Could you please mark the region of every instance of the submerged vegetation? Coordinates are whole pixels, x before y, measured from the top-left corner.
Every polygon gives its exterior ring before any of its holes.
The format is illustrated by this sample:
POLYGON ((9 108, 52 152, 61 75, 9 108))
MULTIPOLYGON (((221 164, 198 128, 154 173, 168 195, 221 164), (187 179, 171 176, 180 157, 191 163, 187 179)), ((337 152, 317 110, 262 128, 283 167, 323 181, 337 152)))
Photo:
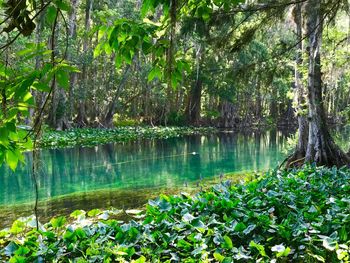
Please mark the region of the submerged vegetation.
POLYGON ((72 213, 71 218, 55 217, 36 231, 33 217, 18 219, 11 228, 0 231, 1 259, 13 262, 135 262, 175 262, 180 260, 184 262, 234 262, 349 262, 350 228, 350 210, 348 194, 350 190, 350 170, 346 168, 337 169, 306 167, 300 170, 292 170, 288 172, 272 171, 250 182, 233 185, 228 180, 193 196, 185 193, 172 196, 161 195, 158 199, 149 201, 146 211, 128 211, 135 214, 135 219, 125 223, 112 218, 120 212, 116 210, 101 211, 96 209, 87 213, 79 210, 72 213))
POLYGON ((205 127, 141 127, 120 127, 112 129, 94 129, 90 128, 80 129, 73 129, 66 131, 49 131, 45 132, 38 145, 43 148, 53 148, 73 146, 91 146, 101 144, 116 142, 125 142, 143 139, 165 139, 187 135, 204 134, 213 133, 217 131, 215 128, 205 127))

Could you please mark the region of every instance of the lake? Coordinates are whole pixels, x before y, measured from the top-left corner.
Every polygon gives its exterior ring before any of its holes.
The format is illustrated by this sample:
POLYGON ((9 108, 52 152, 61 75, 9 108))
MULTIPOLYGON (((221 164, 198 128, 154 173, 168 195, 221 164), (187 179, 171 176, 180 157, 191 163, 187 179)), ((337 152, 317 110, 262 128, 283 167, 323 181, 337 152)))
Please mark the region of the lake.
MULTIPOLYGON (((265 170, 276 167, 285 157, 284 149, 287 143, 288 133, 277 131, 268 131, 264 132, 251 132, 247 134, 226 132, 205 136, 196 135, 162 140, 148 140, 125 143, 114 143, 92 147, 78 147, 62 149, 46 149, 41 151, 41 168, 37 179, 39 190, 39 211, 44 219, 60 214, 67 214, 76 209, 107 208, 111 206, 118 208, 133 208, 141 206, 150 198, 161 192, 174 192, 178 189, 199 181, 217 177, 222 173, 241 173, 254 170, 265 170)), ((0 194, 0 213, 1 227, 20 216, 32 214, 33 203, 35 199, 34 184, 31 174, 31 154, 27 153, 26 158, 26 164, 19 166, 15 173, 3 166, 0 170, 0 183, 2 190, 0 194)))

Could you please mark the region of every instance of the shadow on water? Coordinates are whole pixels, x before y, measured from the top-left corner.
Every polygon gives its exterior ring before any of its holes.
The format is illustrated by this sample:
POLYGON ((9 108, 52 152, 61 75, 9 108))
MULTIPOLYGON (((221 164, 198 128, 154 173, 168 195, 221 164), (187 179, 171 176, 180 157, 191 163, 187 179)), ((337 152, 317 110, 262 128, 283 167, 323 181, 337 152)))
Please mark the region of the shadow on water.
MULTIPOLYGON (((275 167, 284 157, 282 150, 286 142, 286 135, 278 131, 242 133, 225 132, 204 136, 191 136, 161 140, 146 140, 128 143, 109 144, 92 147, 78 147, 66 149, 41 150, 41 169, 38 176, 39 196, 39 214, 46 219, 59 214, 68 214, 77 209, 107 208, 112 207, 129 209, 142 206, 150 198, 156 197, 160 192, 176 193, 183 185, 200 180, 207 180, 224 173, 264 170, 275 167)), ((26 164, 19 167, 15 174, 4 167, 0 168, 0 184, 2 188, 0 195, 0 218, 2 226, 7 225, 17 217, 32 214, 32 203, 34 199, 33 181, 30 175, 30 167, 32 160, 31 154, 26 154, 26 164)))

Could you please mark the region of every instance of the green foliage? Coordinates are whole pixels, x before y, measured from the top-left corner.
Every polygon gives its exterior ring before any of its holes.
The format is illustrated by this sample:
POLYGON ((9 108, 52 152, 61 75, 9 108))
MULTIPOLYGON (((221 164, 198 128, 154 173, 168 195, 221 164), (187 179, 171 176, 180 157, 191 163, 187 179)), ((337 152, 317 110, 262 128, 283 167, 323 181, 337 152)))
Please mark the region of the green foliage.
POLYGON ((39 146, 45 148, 52 148, 72 146, 78 145, 85 146, 89 146, 107 143, 132 141, 144 139, 165 139, 169 138, 195 134, 203 134, 216 132, 215 128, 185 127, 132 127, 123 126, 113 129, 72 129, 68 131, 48 131, 44 133, 39 143, 39 146))
POLYGON ((123 117, 116 113, 113 117, 113 123, 115 127, 125 127, 129 126, 131 127, 139 125, 141 123, 137 120, 126 117, 123 117))
POLYGON ((186 123, 186 119, 185 115, 181 112, 177 112, 173 111, 169 113, 167 117, 167 122, 169 125, 178 126, 184 126, 186 123))
POLYGON ((95 57, 99 55, 103 49, 108 53, 110 53, 112 49, 116 51, 116 66, 119 67, 124 63, 131 64, 135 53, 140 49, 147 55, 153 47, 152 42, 152 36, 154 36, 158 26, 152 23, 141 23, 126 19, 120 19, 115 22, 114 27, 110 28, 104 27, 106 26, 100 28, 101 40, 94 52, 95 57), (107 39, 103 37, 106 35, 108 42, 102 40, 103 39, 107 39))
MULTIPOLYGON (((23 39, 19 38, 18 43, 12 47, 2 46, 0 69, 0 99, 1 103, 0 114, 0 166, 5 162, 12 170, 16 169, 18 162, 24 162, 22 151, 32 150, 32 143, 29 131, 36 131, 39 127, 31 127, 22 125, 25 123, 34 126, 30 111, 33 112, 36 107, 35 103, 34 94, 42 92, 49 92, 51 89, 51 84, 55 76, 60 87, 67 89, 69 86, 69 72, 76 71, 76 68, 68 64, 64 59, 60 59, 56 56, 57 61, 53 63, 52 58, 52 50, 48 50, 46 43, 33 42, 30 38, 23 39)), ((9 33, 18 29, 19 33, 15 39, 21 35, 26 36, 30 36, 36 27, 34 18, 40 13, 45 11, 40 9, 35 0, 29 1, 5 1, 3 5, 6 10, 5 12, 8 17, 3 22, 7 26, 4 30, 9 33)), ((63 0, 56 0, 48 2, 45 6, 47 22, 51 27, 58 14, 59 10, 66 11, 70 10, 69 1, 63 0)), ((0 41, 3 45, 4 38, 2 37, 0 41)))
POLYGON ((71 214, 72 219, 67 221, 62 217, 53 219, 47 224, 41 226, 39 231, 34 230, 33 218, 16 220, 11 228, 0 231, 0 258, 14 262, 20 258, 21 262, 45 261, 68 262, 68 257, 78 262, 170 262, 174 261, 189 262, 273 262, 349 262, 349 253, 350 209, 348 195, 350 188, 350 171, 346 169, 333 169, 306 167, 301 170, 293 170, 288 172, 274 171, 269 172, 264 176, 247 183, 235 185, 225 182, 192 196, 185 193, 175 196, 162 195, 158 198, 150 201, 145 212, 137 211, 135 218, 143 218, 143 221, 131 221, 125 224, 112 218, 119 211, 111 210, 107 211, 93 210, 87 213, 80 210, 71 214))
POLYGON ((340 114, 341 116, 345 118, 346 123, 350 124, 350 106, 347 106, 340 114))
MULTIPOLYGON (((70 66, 63 60, 54 66, 50 63, 45 63, 41 69, 35 69, 24 67, 20 75, 16 70, 7 67, 0 63, 0 76, 2 76, 0 80, 0 98, 2 102, 2 106, 0 110, 0 166, 5 161, 13 171, 17 166, 18 162, 23 160, 22 152, 32 149, 32 143, 31 138, 28 134, 28 127, 21 126, 26 118, 30 117, 29 111, 35 107, 32 91, 41 91, 46 92, 50 90, 49 85, 56 74, 58 83, 63 88, 67 88, 69 85, 68 72, 77 71, 75 67, 70 66)), ((23 59, 23 63, 35 56, 40 56, 47 57, 52 52, 46 50, 40 45, 28 43, 24 49, 17 53, 23 59)))

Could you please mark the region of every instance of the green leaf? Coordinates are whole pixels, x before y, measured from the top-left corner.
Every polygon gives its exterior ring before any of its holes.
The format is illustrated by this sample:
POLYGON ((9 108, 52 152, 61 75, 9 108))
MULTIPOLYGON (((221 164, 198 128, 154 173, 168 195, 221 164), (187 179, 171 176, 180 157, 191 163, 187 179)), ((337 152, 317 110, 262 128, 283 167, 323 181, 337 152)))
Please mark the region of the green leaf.
POLYGON ((233 243, 230 237, 226 235, 223 237, 225 243, 225 247, 229 248, 230 249, 234 248, 233 247, 233 243))
POLYGON ((266 257, 267 256, 265 250, 264 246, 256 243, 252 240, 249 245, 251 247, 256 248, 259 252, 260 255, 264 257, 266 257))
POLYGON ((81 228, 77 228, 74 232, 76 236, 80 238, 81 239, 86 238, 86 236, 87 236, 85 231, 81 228))
POLYGON ((278 245, 276 245, 271 248, 271 252, 272 251, 276 253, 276 257, 283 257, 288 256, 291 250, 288 246, 287 248, 282 244, 278 245))
POLYGON ((29 253, 30 251, 30 249, 26 247, 22 246, 20 246, 15 252, 16 255, 25 255, 29 253))
POLYGON ((145 17, 148 12, 153 11, 155 7, 154 6, 154 2, 156 1, 152 0, 144 0, 142 4, 141 11, 141 17, 145 17))
POLYGON ((80 216, 82 216, 86 214, 87 213, 83 210, 77 210, 73 211, 70 215, 70 217, 77 218, 80 216))
POLYGON ((327 250, 334 251, 336 248, 337 244, 336 240, 331 239, 330 237, 327 237, 323 239, 323 245, 327 250))
POLYGON ((217 252, 213 252, 215 253, 213 255, 216 260, 221 263, 222 262, 223 262, 225 258, 226 257, 217 252))
POLYGON ((93 57, 96 58, 102 53, 102 46, 104 46, 104 43, 100 42, 101 43, 98 43, 93 52, 93 57))
POLYGON ((92 209, 94 210, 90 210, 88 213, 89 218, 90 217, 94 217, 102 213, 103 212, 99 209, 92 209))
POLYGON ((48 7, 46 11, 46 20, 48 23, 48 24, 52 25, 55 19, 56 19, 57 11, 56 7, 52 5, 48 7))
POLYGON ((13 234, 18 234, 23 232, 25 228, 25 223, 19 220, 16 220, 12 225, 10 231, 13 234))
POLYGON ((9 137, 8 139, 9 132, 7 128, 5 127, 0 127, 0 141, 3 145, 7 146, 5 145, 8 145, 9 137))
POLYGON ((11 169, 11 170, 15 171, 18 164, 19 158, 17 154, 11 150, 7 150, 6 152, 6 156, 5 158, 6 162, 11 169))
POLYGON ((192 248, 192 244, 182 239, 177 242, 177 246, 180 248, 184 248, 184 249, 188 250, 192 248))
POLYGON ((10 259, 9 262, 10 263, 25 263, 27 262, 26 257, 21 256, 17 255, 16 255, 10 259))
POLYGON ((53 218, 51 219, 50 222, 53 228, 58 228, 63 227, 66 222, 66 218, 63 216, 59 216, 61 217, 53 218))
POLYGON ((160 81, 162 78, 162 74, 161 70, 157 67, 154 67, 150 72, 148 75, 148 80, 149 82, 155 79, 156 78, 158 78, 160 81))
POLYGON ((69 74, 64 70, 59 70, 56 72, 57 80, 58 84, 63 88, 66 90, 70 89, 69 88, 69 74))
POLYGON ((29 92, 28 92, 24 95, 23 100, 23 102, 33 102, 33 97, 31 93, 29 92))
POLYGON ((146 258, 143 256, 141 256, 141 257, 134 261, 131 262, 138 263, 145 263, 146 262, 146 258))
POLYGON ((176 75, 173 73, 171 75, 171 84, 173 89, 176 89, 178 83, 178 79, 176 75))
POLYGON ((70 4, 65 1, 61 0, 56 0, 55 3, 55 4, 57 7, 58 8, 64 11, 70 11, 71 7, 70 4))
POLYGON ((36 90, 44 92, 48 92, 50 91, 50 87, 45 83, 39 82, 37 82, 33 84, 33 86, 36 90))
POLYGON ((244 231, 247 227, 246 226, 243 222, 241 222, 236 225, 234 230, 240 232, 244 231))
POLYGON ((348 236, 347 232, 346 227, 347 226, 343 225, 339 232, 339 236, 341 241, 345 241, 344 242, 348 240, 348 236))

